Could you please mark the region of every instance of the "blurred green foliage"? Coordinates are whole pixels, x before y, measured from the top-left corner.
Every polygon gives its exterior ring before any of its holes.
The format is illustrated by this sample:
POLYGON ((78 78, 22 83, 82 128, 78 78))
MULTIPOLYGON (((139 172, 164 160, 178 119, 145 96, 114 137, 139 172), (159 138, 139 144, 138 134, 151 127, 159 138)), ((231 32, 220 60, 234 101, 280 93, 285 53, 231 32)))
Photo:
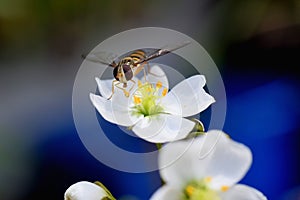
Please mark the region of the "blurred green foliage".
POLYGON ((115 33, 131 28, 142 26, 165 26, 169 22, 173 21, 170 26, 165 28, 176 28, 182 26, 191 27, 193 32, 199 35, 204 31, 198 21, 203 20, 204 13, 211 13, 206 16, 208 21, 214 18, 210 26, 215 27, 210 30, 215 47, 207 47, 222 55, 226 46, 231 43, 237 41, 244 40, 256 34, 271 30, 300 24, 300 0, 229 0, 197 1, 173 1, 167 0, 163 2, 159 1, 133 0, 113 0, 115 1, 103 0, 96 1, 90 0, 85 1, 77 0, 13 0, 0 0, 0 57, 6 55, 17 53, 25 55, 38 52, 53 53, 63 56, 68 56, 78 45, 92 39, 92 36, 101 34, 109 37, 112 32, 115 33))

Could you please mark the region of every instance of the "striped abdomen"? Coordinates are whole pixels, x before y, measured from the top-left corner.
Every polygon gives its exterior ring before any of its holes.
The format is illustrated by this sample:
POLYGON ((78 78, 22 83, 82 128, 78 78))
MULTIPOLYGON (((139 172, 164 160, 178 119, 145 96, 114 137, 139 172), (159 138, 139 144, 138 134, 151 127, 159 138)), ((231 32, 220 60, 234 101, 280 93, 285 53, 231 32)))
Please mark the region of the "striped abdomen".
POLYGON ((135 51, 128 56, 131 58, 132 58, 134 63, 136 63, 146 58, 146 53, 142 50, 137 50, 135 51))

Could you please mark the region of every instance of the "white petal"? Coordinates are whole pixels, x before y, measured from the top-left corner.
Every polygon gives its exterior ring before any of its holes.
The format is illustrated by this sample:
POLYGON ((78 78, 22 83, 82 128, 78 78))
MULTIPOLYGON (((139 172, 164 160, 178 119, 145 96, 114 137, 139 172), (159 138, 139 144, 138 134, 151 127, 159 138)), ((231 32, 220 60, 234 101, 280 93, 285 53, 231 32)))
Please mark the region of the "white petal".
POLYGON ((247 172, 252 162, 252 154, 249 148, 242 144, 234 141, 221 131, 217 130, 211 130, 206 133, 207 139, 204 143, 204 145, 200 155, 199 154, 199 159, 208 160, 205 172, 206 176, 212 177, 212 180, 210 184, 210 187, 216 190, 220 190, 222 186, 231 186, 235 184, 242 179, 247 172))
POLYGON ((223 200, 242 200, 240 199, 247 200, 267 200, 267 198, 259 191, 254 188, 245 185, 239 184, 237 185, 236 185, 231 188, 226 192, 221 193, 220 195, 222 199, 223 200))
POLYGON ((132 116, 129 111, 126 102, 128 98, 122 96, 121 94, 119 95, 116 94, 115 98, 111 100, 107 100, 106 98, 90 93, 90 98, 93 104, 97 110, 102 116, 104 119, 112 123, 124 126, 131 126, 137 122, 140 118, 136 116, 132 116), (117 103, 119 99, 123 99, 124 101, 119 101, 121 102, 117 103), (121 103, 122 102, 123 102, 125 101, 125 104, 121 103))
POLYGON ((207 177, 211 177, 210 187, 213 189, 220 190, 222 186, 231 186, 240 180, 248 170, 252 161, 252 155, 249 148, 228 138, 222 131, 212 130, 214 131, 208 131, 204 136, 200 136, 195 139, 193 139, 166 144, 161 150, 159 156, 159 166, 161 175, 166 182, 178 185, 185 183, 191 180, 200 180, 207 177))
POLYGON ((182 107, 181 103, 177 97, 176 94, 173 93, 171 89, 170 93, 169 91, 166 96, 161 99, 161 104, 164 109, 164 112, 171 114, 176 115, 182 116, 182 107))
POLYGON ((196 75, 186 79, 175 86, 171 91, 176 97, 180 103, 182 110, 182 114, 184 117, 189 116, 191 116, 199 113, 204 110, 215 101, 213 97, 207 93, 206 92, 203 88, 206 82, 205 77, 202 75, 196 75))
POLYGON ((200 180, 204 178, 207 164, 209 161, 205 159, 199 160, 199 153, 204 142, 205 138, 204 136, 200 136, 195 139, 184 140, 166 144, 160 150, 159 154, 158 161, 161 177, 169 184, 175 185, 179 187, 184 187, 186 183, 192 180, 200 180))
POLYGON ((96 184, 85 181, 81 181, 70 186, 66 191, 64 195, 64 199, 67 200, 99 200, 103 198, 108 196, 104 189, 103 189, 97 185, 96 184))
POLYGON ((166 75, 162 69, 157 65, 154 65, 150 67, 150 73, 147 74, 147 81, 151 83, 155 83, 154 84, 160 81, 164 87, 169 88, 169 84, 168 79, 166 75))
POLYGON ((102 96, 107 99, 111 96, 112 92, 112 83, 114 79, 110 79, 102 80, 97 77, 95 79, 97 83, 99 91, 102 96))
POLYGON ((169 186, 167 185, 165 185, 160 188, 151 196, 150 200, 180 200, 181 195, 182 195, 180 190, 177 189, 169 186))
POLYGON ((143 139, 150 142, 157 143, 163 143, 178 140, 185 138, 188 134, 193 128, 195 123, 191 121, 174 115, 161 114, 154 116, 146 117, 139 121, 132 129, 134 133, 143 139))

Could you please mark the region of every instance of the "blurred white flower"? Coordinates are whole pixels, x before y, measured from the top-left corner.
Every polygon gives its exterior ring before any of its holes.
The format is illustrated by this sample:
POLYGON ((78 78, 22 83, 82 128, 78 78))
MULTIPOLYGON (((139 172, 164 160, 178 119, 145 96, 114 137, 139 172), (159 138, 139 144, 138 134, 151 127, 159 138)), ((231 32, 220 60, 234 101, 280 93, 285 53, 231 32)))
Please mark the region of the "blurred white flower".
POLYGON ((165 145, 159 152, 159 164, 161 177, 166 183, 153 194, 150 200, 163 200, 167 199, 178 200, 251 200, 266 200, 267 198, 259 191, 251 187, 237 183, 242 179, 248 170, 252 162, 252 155, 250 149, 242 144, 236 142, 232 140, 225 134, 221 131, 214 130, 206 132, 206 134, 195 139, 174 142, 165 145))
POLYGON ((126 98, 122 92, 116 92, 111 100, 106 99, 111 93, 111 82, 103 82, 96 78, 101 96, 90 94, 90 98, 93 104, 103 118, 112 123, 124 126, 131 127, 133 132, 142 139, 154 143, 163 143, 183 139, 189 134, 194 127, 195 123, 185 118, 199 113, 204 110, 216 100, 202 89, 206 83, 205 77, 201 75, 196 75, 184 80, 178 84, 168 93, 168 81, 166 76, 161 76, 164 72, 157 66, 151 68, 153 74, 160 74, 159 78, 152 75, 148 76, 147 82, 143 84, 140 81, 137 88, 129 98, 126 98))
POLYGON ((115 200, 115 199, 111 194, 102 184, 98 182, 98 184, 85 181, 80 181, 82 182, 78 182, 70 186, 66 191, 64 195, 64 200, 100 200, 104 199, 111 200, 115 200))

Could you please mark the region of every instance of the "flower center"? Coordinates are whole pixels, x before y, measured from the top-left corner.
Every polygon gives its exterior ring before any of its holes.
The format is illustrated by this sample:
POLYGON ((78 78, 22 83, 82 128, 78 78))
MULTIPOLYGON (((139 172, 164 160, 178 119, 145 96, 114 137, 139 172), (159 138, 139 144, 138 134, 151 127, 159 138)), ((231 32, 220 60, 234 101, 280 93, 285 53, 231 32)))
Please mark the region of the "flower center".
POLYGON ((147 82, 143 84, 139 81, 137 90, 134 92, 133 97, 133 101, 134 105, 132 108, 133 115, 134 114, 148 116, 159 114, 163 112, 164 110, 160 103, 160 100, 167 94, 168 90, 167 88, 163 87, 162 83, 160 81, 155 84, 152 84, 147 82))
POLYGON ((208 183, 211 181, 211 177, 206 177, 208 178, 203 179, 200 181, 192 181, 188 183, 184 189, 182 198, 180 199, 185 200, 221 200, 221 199, 216 191, 211 189, 208 187, 208 183))

